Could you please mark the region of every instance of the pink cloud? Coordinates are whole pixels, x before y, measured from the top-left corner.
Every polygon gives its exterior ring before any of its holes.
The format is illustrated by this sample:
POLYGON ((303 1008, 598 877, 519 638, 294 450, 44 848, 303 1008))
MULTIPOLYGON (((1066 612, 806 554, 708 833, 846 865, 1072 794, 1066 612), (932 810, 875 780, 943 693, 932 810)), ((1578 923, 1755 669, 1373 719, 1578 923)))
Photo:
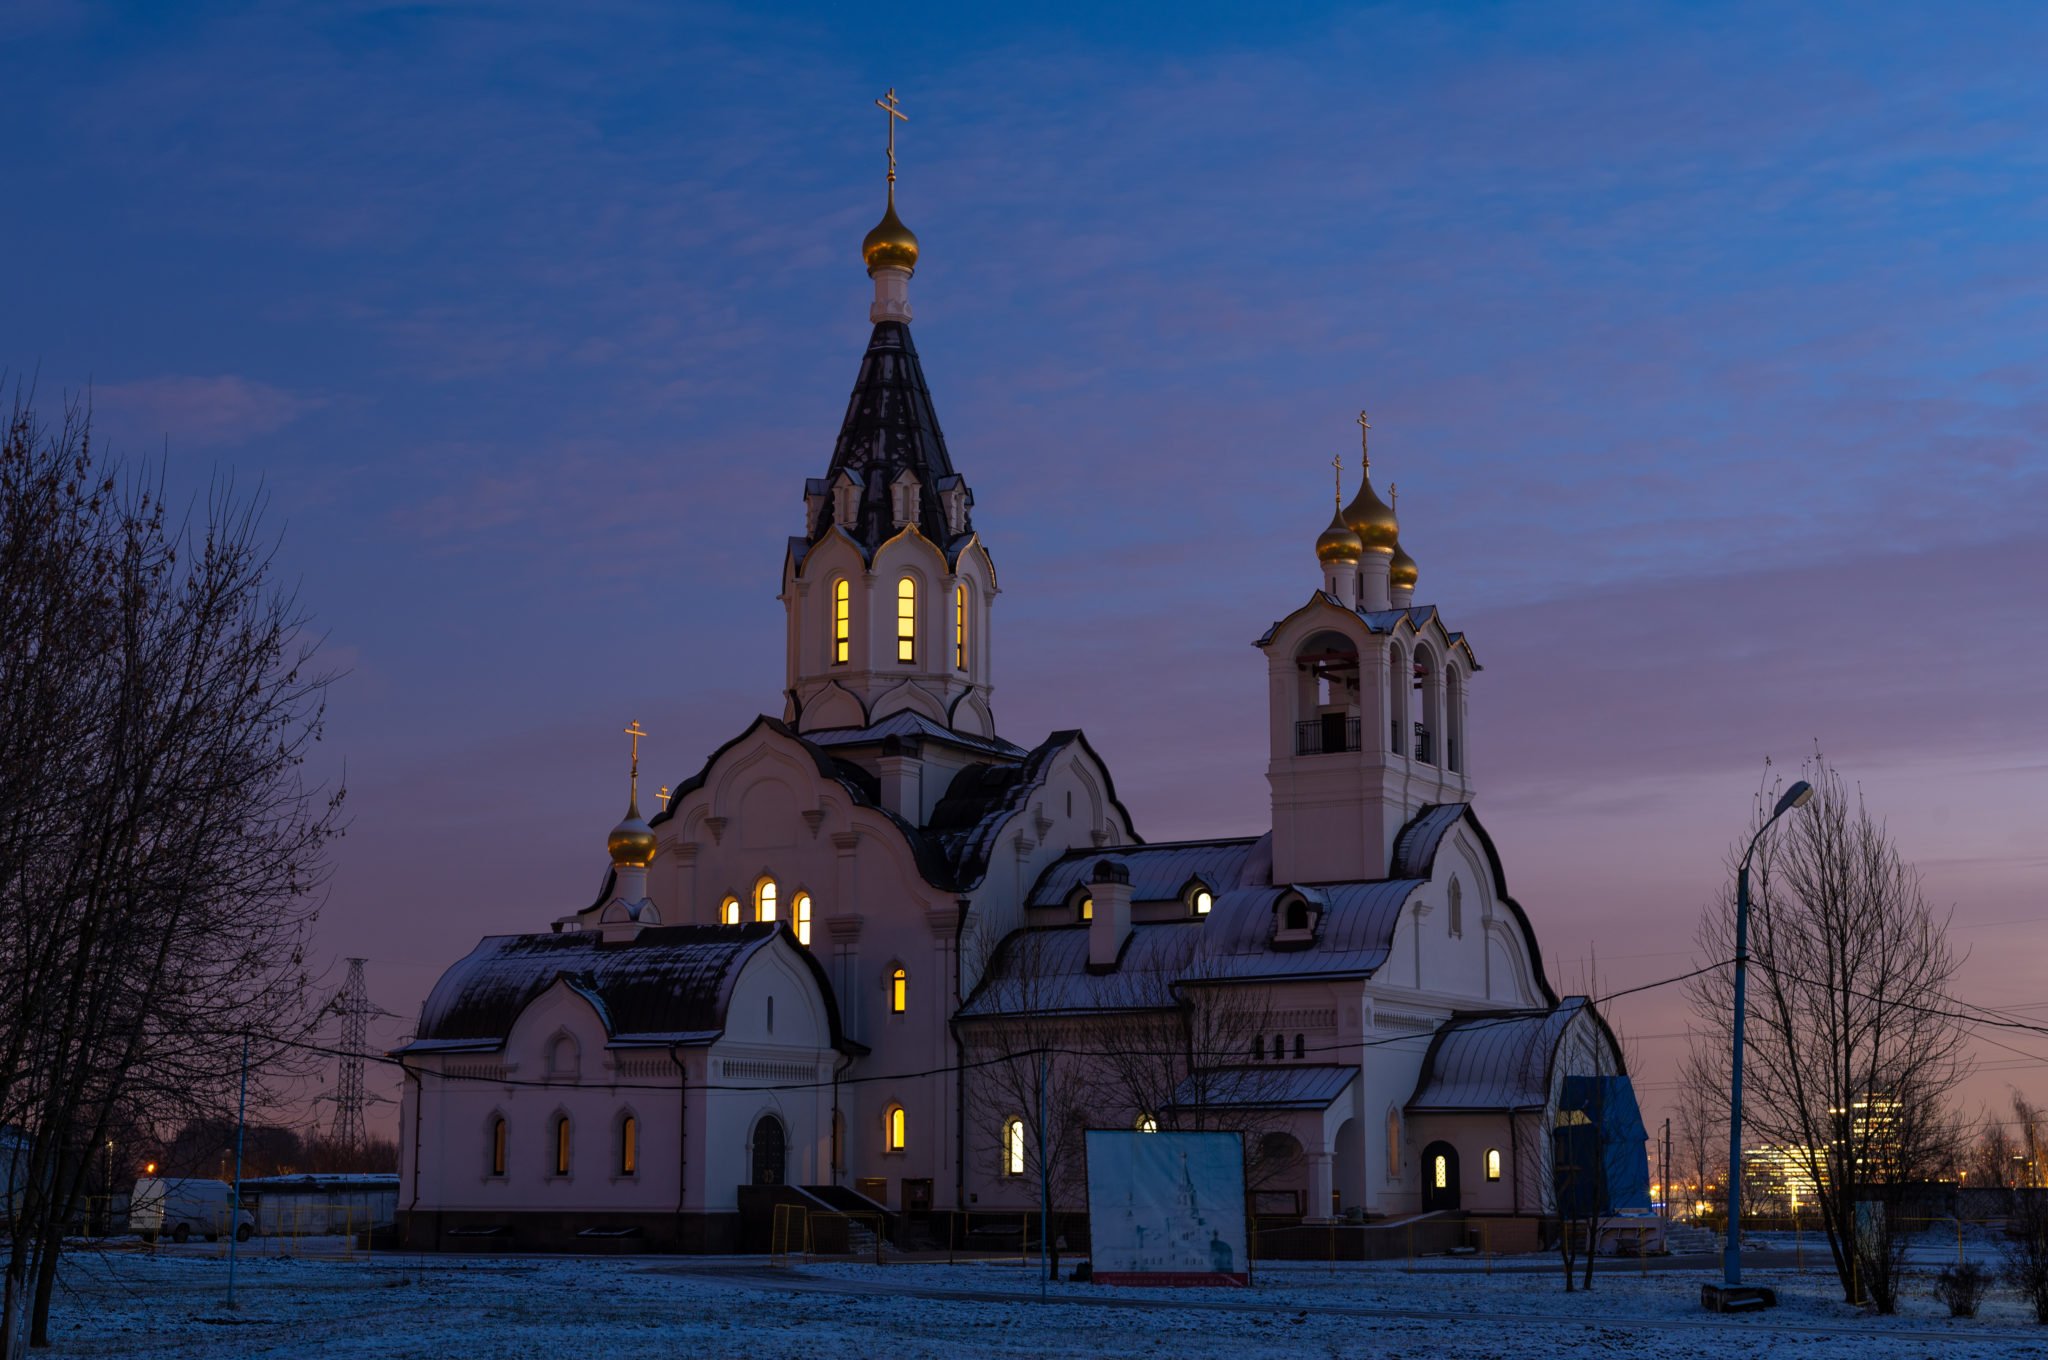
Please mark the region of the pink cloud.
POLYGON ((168 438, 175 447, 231 445, 280 430, 325 403, 323 398, 304 396, 230 373, 213 377, 166 376, 94 387, 92 397, 96 419, 138 439, 168 438))

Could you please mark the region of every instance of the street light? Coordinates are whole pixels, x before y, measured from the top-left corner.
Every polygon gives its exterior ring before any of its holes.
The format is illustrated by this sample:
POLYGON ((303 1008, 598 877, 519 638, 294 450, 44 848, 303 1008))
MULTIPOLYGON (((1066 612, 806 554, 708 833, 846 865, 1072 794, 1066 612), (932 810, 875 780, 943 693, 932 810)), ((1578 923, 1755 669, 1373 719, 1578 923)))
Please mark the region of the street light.
MULTIPOLYGON (((1754 852, 1772 825, 1787 812, 1808 805, 1815 791, 1810 783, 1803 780, 1794 782, 1778 800, 1770 817, 1757 831, 1739 863, 1733 1036, 1731 1070, 1730 1146, 1724 1257, 1724 1278, 1721 1306, 1725 1308, 1731 1301, 1729 1292, 1740 1288, 1739 1233, 1739 1210, 1741 1187, 1742 1074, 1745 1018, 1748 920, 1750 911, 1749 868, 1754 852)), ((1739 1300, 1750 1307, 1769 1302, 1766 1297, 1739 1300)))

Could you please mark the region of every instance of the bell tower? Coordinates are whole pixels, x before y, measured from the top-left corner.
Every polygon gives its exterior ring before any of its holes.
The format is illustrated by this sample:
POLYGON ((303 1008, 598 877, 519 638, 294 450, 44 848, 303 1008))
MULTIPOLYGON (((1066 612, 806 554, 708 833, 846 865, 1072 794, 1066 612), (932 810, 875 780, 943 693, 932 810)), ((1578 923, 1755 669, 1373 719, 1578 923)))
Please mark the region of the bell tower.
POLYGON ((826 474, 805 482, 803 533, 790 539, 781 595, 787 614, 787 719, 801 731, 865 728, 906 710, 969 736, 993 736, 990 620, 997 587, 993 563, 973 528, 973 494, 951 460, 911 334, 908 286, 920 257, 919 241, 896 212, 896 124, 909 121, 892 90, 875 104, 888 116, 888 191, 884 216, 862 241, 862 260, 874 288, 868 317, 873 327, 826 474))
POLYGON ((1372 880, 1389 874, 1393 844, 1401 828, 1425 805, 1469 801, 1472 792, 1464 740, 1467 678, 1479 668, 1462 634, 1447 632, 1433 607, 1410 603, 1418 576, 1414 562, 1401 547, 1394 508, 1376 495, 1371 479, 1368 419, 1360 412, 1362 479, 1357 493, 1316 540, 1318 583, 1312 597, 1257 641, 1268 662, 1274 881, 1307 883, 1372 880))

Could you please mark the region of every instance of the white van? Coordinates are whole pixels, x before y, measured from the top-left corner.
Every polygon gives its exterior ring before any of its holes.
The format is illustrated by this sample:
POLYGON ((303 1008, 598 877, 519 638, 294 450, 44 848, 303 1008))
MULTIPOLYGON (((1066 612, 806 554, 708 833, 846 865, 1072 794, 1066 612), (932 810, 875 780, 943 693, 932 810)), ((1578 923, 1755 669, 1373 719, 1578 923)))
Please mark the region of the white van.
MULTIPOLYGON (((130 1201, 130 1228, 150 1243, 164 1235, 181 1244, 197 1233, 212 1242, 227 1230, 233 1201, 233 1187, 221 1180, 144 1178, 137 1181, 130 1201)), ((255 1217, 248 1207, 243 1207, 237 1216, 234 1230, 236 1241, 247 1241, 255 1229, 255 1217)))

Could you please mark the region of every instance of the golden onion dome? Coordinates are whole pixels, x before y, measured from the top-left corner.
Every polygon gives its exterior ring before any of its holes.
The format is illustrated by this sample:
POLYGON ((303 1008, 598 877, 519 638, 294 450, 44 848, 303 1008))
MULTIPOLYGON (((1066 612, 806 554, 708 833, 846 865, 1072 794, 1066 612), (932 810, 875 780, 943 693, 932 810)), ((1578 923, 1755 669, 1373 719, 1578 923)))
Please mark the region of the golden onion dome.
POLYGON ((1329 526, 1316 540, 1316 554, 1323 564, 1357 563, 1365 549, 1362 539, 1346 525, 1341 511, 1336 511, 1329 526))
POLYGON ((655 856, 657 848, 656 835, 641 817, 637 808, 637 799, 629 800, 629 808, 625 817, 608 835, 607 846, 614 868, 646 868, 655 856))
POLYGON ((1392 551, 1389 573, 1390 588, 1413 590, 1418 578, 1418 568, 1415 561, 1396 541, 1392 551))
POLYGON ((866 269, 871 275, 880 268, 895 267, 912 274, 918 259, 919 248, 916 236, 900 219, 896 212, 892 187, 884 217, 864 238, 862 252, 866 269))
POLYGON ((1342 519, 1361 539, 1366 550, 1391 553, 1398 542, 1398 525, 1394 511, 1377 496, 1372 487, 1368 466, 1362 479, 1358 493, 1342 512, 1342 519))

